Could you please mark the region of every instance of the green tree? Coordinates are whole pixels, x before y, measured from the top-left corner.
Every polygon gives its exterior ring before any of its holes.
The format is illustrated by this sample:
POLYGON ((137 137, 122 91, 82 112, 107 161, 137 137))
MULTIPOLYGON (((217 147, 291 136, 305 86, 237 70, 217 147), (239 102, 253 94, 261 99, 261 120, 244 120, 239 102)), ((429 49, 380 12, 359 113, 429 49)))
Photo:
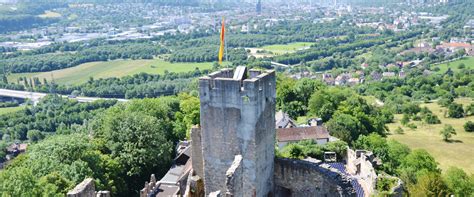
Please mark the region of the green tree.
POLYGON ((403 181, 408 184, 412 184, 416 183, 417 176, 427 172, 434 172, 439 173, 440 171, 437 166, 438 165, 434 158, 425 150, 420 149, 418 150, 414 150, 403 159, 397 171, 403 181))
POLYGON ((406 145, 394 140, 389 140, 387 141, 388 151, 388 156, 389 160, 383 161, 383 168, 387 173, 396 174, 396 170, 398 169, 402 162, 405 158, 411 152, 410 148, 406 145))
POLYGON ((171 139, 177 139, 173 132, 174 113, 179 110, 179 102, 173 97, 169 98, 165 98, 136 100, 118 105, 108 110, 98 119, 94 123, 94 136, 97 140, 97 144, 102 152, 110 153, 111 158, 118 161, 122 167, 130 191, 137 190, 142 187, 142 178, 148 176, 153 173, 158 174, 164 174, 171 164, 173 149, 173 144, 171 139))
POLYGON ((451 95, 451 94, 447 94, 445 95, 439 99, 438 103, 440 106, 447 107, 451 105, 454 101, 454 96, 451 95))
POLYGON ((367 134, 365 133, 360 133, 366 130, 362 128, 362 126, 359 121, 354 117, 350 115, 346 114, 338 113, 330 120, 327 123, 328 130, 329 130, 331 135, 340 139, 350 144, 352 143, 352 141, 356 140, 360 134, 367 134))
POLYGON ((424 121, 428 124, 440 124, 441 122, 437 116, 433 114, 426 114, 424 117, 424 121))
POLYGON ((448 110, 448 116, 452 118, 460 118, 464 117, 464 112, 463 108, 461 104, 451 103, 453 104, 449 105, 448 110))
POLYGON ((88 136, 81 133, 66 135, 55 135, 39 142, 31 146, 26 154, 26 159, 18 163, 21 166, 29 167, 38 179, 44 179, 43 182, 54 186, 47 186, 62 192, 71 189, 77 184, 81 182, 87 177, 92 177, 95 179, 97 188, 103 190, 108 190, 116 195, 129 192, 123 177, 124 171, 117 161, 95 149, 96 145, 94 141, 91 142, 88 136))
POLYGON ((406 114, 413 115, 417 114, 421 109, 418 104, 414 103, 406 103, 402 105, 402 112, 406 114))
POLYGON ((341 89, 331 87, 333 88, 327 88, 318 90, 312 94, 308 103, 309 113, 323 119, 323 121, 327 121, 332 118, 333 115, 340 104, 343 101, 350 97, 354 96, 354 93, 347 89, 341 89))
POLYGON ((111 152, 112 158, 117 158, 124 166, 128 176, 144 176, 153 169, 162 168, 169 165, 171 159, 172 147, 172 143, 166 139, 164 123, 156 118, 136 112, 131 112, 119 107, 117 107, 110 110, 104 115, 100 125, 100 129, 96 132, 96 136, 105 140, 105 145, 111 152))
POLYGON ((470 178, 463 170, 456 167, 451 167, 445 172, 444 177, 444 179, 446 183, 451 191, 455 196, 470 196, 474 194, 474 182, 470 178))
POLYGON ((30 142, 36 142, 44 138, 44 135, 38 130, 29 130, 27 133, 27 137, 30 142))
POLYGON ((308 103, 313 93, 319 89, 326 86, 323 84, 315 80, 312 80, 308 78, 304 78, 302 79, 297 81, 295 85, 294 90, 295 94, 298 95, 298 101, 302 102, 302 106, 304 106, 306 113, 306 108, 308 108, 308 103))
POLYGON ((426 172, 424 173, 418 177, 418 180, 416 184, 409 186, 409 191, 411 195, 416 196, 421 196, 432 197, 430 196, 441 197, 448 196, 449 192, 449 190, 446 184, 443 180, 439 173, 433 172, 426 172))
POLYGON ((0 172, 0 193, 4 196, 41 196, 41 190, 38 185, 36 181, 36 177, 33 176, 32 170, 25 167, 15 167, 17 168, 12 168, 8 170, 4 170, 0 172))
POLYGON ((463 125, 465 131, 468 132, 474 132, 474 122, 470 121, 469 121, 465 123, 464 126, 463 125))
POLYGON ((46 196, 63 196, 63 194, 67 193, 74 185, 73 183, 65 178, 60 174, 57 172, 53 172, 49 174, 40 178, 38 182, 38 183, 41 187, 43 191, 43 195, 46 196))
POLYGON ((450 138, 454 135, 456 135, 456 131, 455 130, 452 126, 453 125, 445 125, 443 129, 440 132, 440 133, 442 136, 444 141, 449 141, 450 138))
POLYGON ((335 152, 337 156, 338 161, 340 161, 346 156, 348 144, 346 142, 339 140, 337 141, 335 141, 327 143, 324 148, 325 148, 326 151, 335 152))
POLYGON ((296 83, 296 81, 290 78, 286 77, 278 77, 277 86, 276 88, 277 96, 276 100, 277 108, 280 109, 287 103, 297 100, 297 96, 293 89, 296 83))
POLYGON ((199 98, 190 95, 185 93, 179 95, 180 101, 179 106, 181 110, 175 113, 176 122, 175 127, 175 134, 180 140, 185 138, 190 139, 190 134, 189 132, 192 126, 200 124, 200 103, 199 98))
POLYGON ((6 154, 6 149, 8 145, 5 141, 1 140, 0 141, 0 162, 3 162, 5 158, 7 153, 6 154))
POLYGON ((366 136, 361 136, 355 141, 354 146, 355 148, 359 149, 368 150, 372 151, 375 155, 383 161, 387 161, 389 160, 388 156, 389 158, 388 152, 389 152, 386 139, 379 135, 374 133, 373 133, 366 136))

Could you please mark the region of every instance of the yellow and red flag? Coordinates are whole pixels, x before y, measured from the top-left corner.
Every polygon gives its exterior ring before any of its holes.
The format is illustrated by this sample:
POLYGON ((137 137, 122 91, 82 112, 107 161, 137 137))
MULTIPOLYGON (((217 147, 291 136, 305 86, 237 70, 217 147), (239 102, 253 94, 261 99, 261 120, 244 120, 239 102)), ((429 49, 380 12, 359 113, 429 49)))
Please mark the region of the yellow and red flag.
POLYGON ((220 39, 220 46, 218 58, 219 60, 219 64, 222 64, 222 62, 224 54, 225 40, 225 20, 223 16, 222 23, 220 39))

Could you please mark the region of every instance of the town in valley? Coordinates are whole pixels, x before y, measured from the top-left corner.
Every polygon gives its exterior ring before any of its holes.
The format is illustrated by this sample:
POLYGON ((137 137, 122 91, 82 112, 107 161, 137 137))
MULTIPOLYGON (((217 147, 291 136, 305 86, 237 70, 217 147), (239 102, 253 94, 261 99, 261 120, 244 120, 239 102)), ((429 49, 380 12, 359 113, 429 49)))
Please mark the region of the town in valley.
POLYGON ((230 197, 397 196, 448 196, 461 197, 474 195, 474 0, 468 0, 185 0, 58 0, 46 1, 24 0, 0 0, 0 197, 31 196, 104 197, 156 197, 183 196, 187 197, 222 196, 230 197))

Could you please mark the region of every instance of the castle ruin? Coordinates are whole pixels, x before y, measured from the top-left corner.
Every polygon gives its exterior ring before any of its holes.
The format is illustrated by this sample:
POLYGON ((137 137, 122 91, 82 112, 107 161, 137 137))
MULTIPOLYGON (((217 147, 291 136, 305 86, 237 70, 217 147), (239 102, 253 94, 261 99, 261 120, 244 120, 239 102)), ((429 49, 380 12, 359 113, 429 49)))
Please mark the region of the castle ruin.
MULTIPOLYGON (((276 133, 275 121, 276 77, 274 71, 249 70, 245 67, 238 67, 234 70, 230 69, 224 69, 199 79, 200 107, 200 125, 191 128, 191 142, 178 149, 179 158, 167 174, 158 183, 154 178, 154 174, 141 192, 140 197, 175 196, 199 197, 204 196, 255 197, 275 196, 273 197, 302 196, 369 196, 373 193, 365 189, 346 169, 346 165, 342 163, 325 162, 309 158, 302 160, 275 158, 276 133)), ((356 167, 358 157, 350 152, 349 171, 356 167)), ((367 177, 363 185, 372 190, 374 185, 374 176, 367 177)), ((370 172, 374 172, 372 167, 370 172)))
MULTIPOLYGON (((349 196, 366 197, 374 195, 377 181, 381 176, 377 175, 374 166, 382 165, 374 154, 368 151, 347 149, 345 157, 345 163, 338 163, 334 152, 325 152, 324 161, 311 158, 300 159, 275 158, 276 134, 278 123, 275 118, 276 80, 274 71, 249 70, 245 67, 238 67, 234 70, 228 68, 199 79, 200 99, 200 125, 191 128, 191 141, 180 142, 177 147, 177 156, 168 172, 158 182, 153 174, 140 193, 140 197, 164 197, 175 196, 198 197, 208 196, 245 197, 304 197, 323 196, 330 197, 349 196)), ((94 180, 86 179, 67 194, 68 197, 105 197, 110 196, 110 192, 105 191, 95 192, 94 180)), ((397 184, 389 191, 395 196, 403 196, 403 184, 399 178, 385 176, 397 180, 397 184)), ((308 132, 304 129, 293 129, 295 135, 302 135, 298 132, 308 132)))
MULTIPOLYGON (((202 77, 199 81, 201 108, 201 122, 200 126, 201 142, 202 149, 203 175, 206 194, 216 191, 226 191, 226 172, 231 167, 236 155, 241 155, 242 175, 241 180, 243 196, 266 196, 272 192, 273 184, 275 133, 274 121, 275 115, 276 82, 274 72, 262 72, 254 70, 247 71, 247 67, 238 67, 235 72, 229 69, 214 73, 206 77, 202 77)), ((196 159, 194 163, 202 161, 196 159)))

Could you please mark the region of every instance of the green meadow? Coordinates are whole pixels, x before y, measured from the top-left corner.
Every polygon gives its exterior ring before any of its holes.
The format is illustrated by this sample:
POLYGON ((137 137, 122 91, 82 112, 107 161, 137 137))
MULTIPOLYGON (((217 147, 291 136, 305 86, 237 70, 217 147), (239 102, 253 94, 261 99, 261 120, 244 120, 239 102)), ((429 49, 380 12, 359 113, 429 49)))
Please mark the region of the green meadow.
MULTIPOLYGON (((474 174, 474 133, 469 133, 464 130, 463 125, 468 121, 474 121, 474 116, 457 119, 452 118, 448 118, 444 116, 447 110, 446 108, 440 106, 436 103, 430 103, 426 104, 421 104, 421 108, 425 106, 431 110, 440 119, 441 124, 430 125, 419 121, 410 121, 418 127, 415 130, 401 125, 400 120, 402 119, 402 115, 395 115, 395 122, 387 125, 392 134, 389 137, 407 145, 413 149, 424 149, 434 156, 437 162, 439 162, 441 168, 445 170, 451 166, 455 166, 463 169, 469 174, 474 174), (445 124, 450 124, 455 128, 457 135, 453 136, 452 141, 448 142, 443 141, 439 131, 443 129, 445 124), (404 134, 395 134, 394 132, 399 126, 404 130, 404 134)), ((462 98, 455 101, 463 105, 465 107, 474 101, 469 98, 462 98)))
POLYGON ((463 58, 452 62, 435 65, 434 66, 439 68, 440 69, 439 72, 443 73, 447 71, 450 67, 452 71, 459 70, 459 65, 464 64, 465 66, 465 68, 474 68, 474 57, 465 57, 463 58))
POLYGON ((29 78, 38 77, 41 81, 46 78, 49 82, 54 78, 56 83, 61 84, 72 85, 84 83, 91 77, 95 79, 103 78, 120 77, 141 73, 158 74, 162 74, 166 71, 179 73, 180 72, 186 72, 194 70, 198 68, 202 70, 207 69, 211 69, 213 63, 209 62, 203 63, 173 63, 158 59, 152 60, 118 60, 103 62, 94 62, 82 64, 74 67, 58 70, 48 72, 28 73, 19 73, 8 76, 8 80, 15 83, 19 77, 25 77, 29 78))
POLYGON ((310 42, 295 42, 293 43, 285 44, 269 45, 262 47, 262 49, 273 52, 273 53, 279 55, 277 54, 293 53, 299 50, 306 49, 304 48, 308 48, 314 43, 310 42))

